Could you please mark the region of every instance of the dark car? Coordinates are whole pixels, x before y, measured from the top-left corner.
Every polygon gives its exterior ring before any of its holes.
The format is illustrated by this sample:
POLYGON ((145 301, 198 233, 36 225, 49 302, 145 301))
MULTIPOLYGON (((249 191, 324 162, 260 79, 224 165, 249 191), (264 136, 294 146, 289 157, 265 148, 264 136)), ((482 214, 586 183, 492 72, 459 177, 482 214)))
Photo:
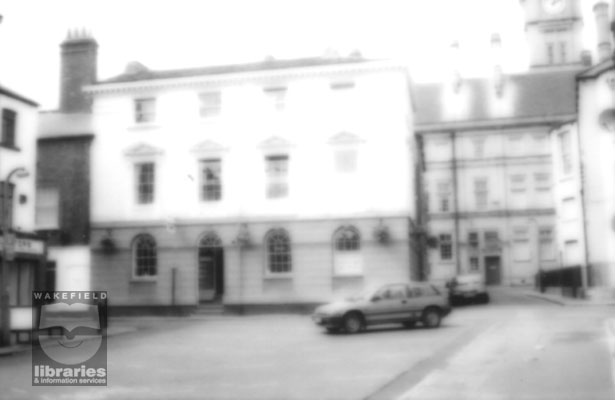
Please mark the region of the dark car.
POLYGON ((484 277, 480 274, 463 274, 452 278, 447 285, 449 289, 449 293, 451 304, 476 303, 487 303, 491 300, 489 294, 487 291, 484 277))
POLYGON ((360 294, 341 301, 331 303, 318 307, 312 315, 312 319, 316 324, 325 327, 330 333, 342 330, 348 333, 356 333, 372 325, 388 323, 400 323, 407 327, 412 327, 418 322, 429 328, 439 327, 442 318, 449 314, 451 310, 448 297, 434 286, 428 283, 395 283, 381 286, 373 290, 368 290, 360 294))

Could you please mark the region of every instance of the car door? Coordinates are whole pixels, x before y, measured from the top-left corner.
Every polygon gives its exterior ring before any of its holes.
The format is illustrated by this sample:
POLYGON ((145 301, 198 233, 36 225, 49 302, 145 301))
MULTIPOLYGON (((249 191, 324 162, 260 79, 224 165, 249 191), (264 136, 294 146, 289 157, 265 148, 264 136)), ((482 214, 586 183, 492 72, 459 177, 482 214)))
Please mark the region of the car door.
POLYGON ((419 319, 421 316, 423 311, 426 307, 432 303, 432 299, 430 295, 431 292, 427 291, 422 285, 411 285, 408 290, 409 291, 408 308, 410 313, 414 319, 419 319))
POLYGON ((391 284, 383 287, 375 293, 370 300, 369 306, 365 309, 365 316, 368 323, 383 323, 400 321, 407 317, 407 294, 406 285, 402 284, 391 284))

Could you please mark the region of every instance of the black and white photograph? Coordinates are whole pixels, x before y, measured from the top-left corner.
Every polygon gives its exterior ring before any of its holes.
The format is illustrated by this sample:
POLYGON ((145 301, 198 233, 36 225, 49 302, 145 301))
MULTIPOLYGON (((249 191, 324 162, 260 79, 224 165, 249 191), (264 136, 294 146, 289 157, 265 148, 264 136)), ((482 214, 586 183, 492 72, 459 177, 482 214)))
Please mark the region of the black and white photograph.
POLYGON ((243 400, 615 400, 615 0, 1 0, 0 13, 0 400, 172 399, 243 400))

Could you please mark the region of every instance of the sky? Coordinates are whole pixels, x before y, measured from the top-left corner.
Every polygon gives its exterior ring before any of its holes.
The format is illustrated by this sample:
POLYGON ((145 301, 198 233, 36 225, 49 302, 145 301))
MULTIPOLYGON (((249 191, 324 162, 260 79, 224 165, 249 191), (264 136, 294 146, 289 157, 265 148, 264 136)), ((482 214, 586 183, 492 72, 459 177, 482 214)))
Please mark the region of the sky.
MULTIPOLYGON (((270 56, 280 59, 323 55, 326 49, 336 49, 342 56, 357 48, 366 58, 393 59, 408 63, 414 82, 447 80, 451 70, 450 43, 456 39, 461 47, 460 69, 463 76, 480 76, 491 72, 489 46, 491 34, 497 31, 502 37, 504 71, 517 72, 527 68, 527 44, 525 40, 523 15, 520 0, 206 0, 1 0, 0 10, 3 20, 0 24, 0 83, 39 103, 42 110, 55 109, 58 103, 60 51, 59 46, 71 29, 87 29, 99 43, 98 79, 104 79, 122 73, 127 63, 137 61, 154 70, 184 68, 258 61, 270 56)), ((582 0, 589 13, 595 0, 582 0)), ((592 41, 591 34, 585 40, 592 41)))

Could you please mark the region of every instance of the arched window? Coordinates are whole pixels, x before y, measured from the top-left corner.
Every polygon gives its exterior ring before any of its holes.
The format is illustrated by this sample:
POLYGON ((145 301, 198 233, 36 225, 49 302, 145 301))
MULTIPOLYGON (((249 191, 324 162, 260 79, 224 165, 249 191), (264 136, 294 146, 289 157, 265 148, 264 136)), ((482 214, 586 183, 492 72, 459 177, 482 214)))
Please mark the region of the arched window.
POLYGON ((353 227, 344 227, 339 229, 336 233, 335 238, 335 245, 336 251, 356 251, 360 250, 360 236, 358 231, 353 227))
POLYGON ((222 242, 220 238, 214 233, 209 233, 205 235, 204 235, 199 242, 199 247, 200 249, 205 248, 213 248, 222 247, 222 242))
POLYGON ((268 271, 271 273, 288 273, 292 271, 292 261, 290 239, 286 231, 281 229, 277 229, 268 233, 266 237, 268 271))
POLYGON ((149 235, 139 235, 133 242, 134 273, 134 277, 147 277, 156 276, 157 272, 157 254, 156 243, 153 237, 149 235))
POLYGON ((333 255, 334 269, 335 275, 342 276, 351 276, 362 275, 363 271, 363 266, 361 248, 361 238, 358 230, 351 226, 346 226, 338 229, 335 233, 333 239, 333 244, 334 248, 333 255))

